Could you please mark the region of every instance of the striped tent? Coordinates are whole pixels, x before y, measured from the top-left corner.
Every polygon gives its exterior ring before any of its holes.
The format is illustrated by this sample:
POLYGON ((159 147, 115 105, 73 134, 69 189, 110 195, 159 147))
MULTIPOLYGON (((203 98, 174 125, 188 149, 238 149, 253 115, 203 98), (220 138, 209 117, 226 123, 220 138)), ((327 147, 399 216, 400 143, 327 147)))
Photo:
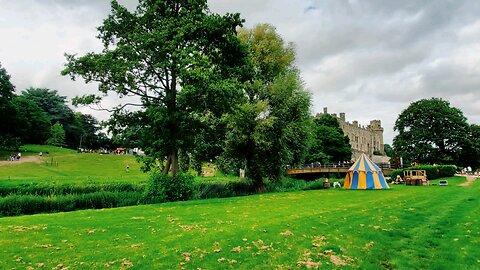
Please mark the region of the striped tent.
POLYGON ((363 153, 354 164, 350 167, 344 180, 344 189, 389 189, 389 187, 380 168, 374 163, 363 153))

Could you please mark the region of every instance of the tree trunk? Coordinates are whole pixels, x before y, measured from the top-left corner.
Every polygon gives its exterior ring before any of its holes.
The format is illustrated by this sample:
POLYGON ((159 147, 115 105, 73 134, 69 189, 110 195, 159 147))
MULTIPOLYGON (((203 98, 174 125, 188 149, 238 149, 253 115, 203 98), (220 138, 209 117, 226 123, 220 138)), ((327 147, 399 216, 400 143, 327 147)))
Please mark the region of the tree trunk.
POLYGON ((247 176, 251 179, 255 189, 256 193, 264 193, 266 192, 266 188, 264 182, 263 183, 263 178, 257 163, 253 160, 253 155, 250 151, 250 153, 246 155, 248 156, 247 161, 247 176))
POLYGON ((171 171, 174 176, 178 173, 179 169, 178 156, 178 150, 176 149, 172 149, 172 150, 168 157, 167 158, 167 163, 163 171, 164 174, 168 174, 171 171))
POLYGON ((253 179, 253 185, 254 183, 256 193, 265 193, 267 191, 266 188, 265 184, 263 182, 262 178, 258 179, 253 179))
POLYGON ((167 127, 170 131, 169 138, 170 142, 169 146, 170 148, 170 152, 167 158, 167 163, 164 169, 163 173, 167 175, 170 171, 174 177, 176 176, 179 170, 178 155, 178 148, 177 143, 178 137, 179 123, 177 118, 176 97, 176 87, 177 81, 176 74, 172 69, 171 76, 171 82, 169 87, 166 91, 165 102, 167 107, 168 123, 167 127))

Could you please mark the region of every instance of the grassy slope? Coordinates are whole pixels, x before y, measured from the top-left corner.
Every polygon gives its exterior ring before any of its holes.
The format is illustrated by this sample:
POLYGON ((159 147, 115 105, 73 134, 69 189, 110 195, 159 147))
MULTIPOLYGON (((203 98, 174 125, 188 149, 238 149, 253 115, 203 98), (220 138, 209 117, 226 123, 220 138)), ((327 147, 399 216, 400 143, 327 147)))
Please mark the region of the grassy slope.
POLYGON ((49 181, 50 182, 76 182, 93 181, 97 182, 102 181, 145 181, 148 176, 140 171, 140 164, 136 162, 135 157, 128 155, 119 155, 81 154, 77 153, 73 150, 49 146, 28 145, 22 148, 24 156, 35 155, 42 151, 44 155, 39 163, 30 162, 20 164, 12 162, 0 167, 0 184, 5 185, 12 185, 21 183, 49 181), (128 174, 125 169, 127 164, 129 168, 128 174), (49 154, 45 154, 48 150, 49 154))
POLYGON ((463 178, 449 178, 450 186, 411 187, 395 186, 390 191, 359 191, 323 190, 197 201, 86 211, 5 218, 0 219, 0 269, 35 267, 38 263, 48 269, 61 264, 72 269, 104 268, 111 265, 114 269, 130 267, 148 269, 179 269, 182 265, 187 269, 223 269, 231 267, 245 269, 289 269, 308 264, 325 269, 333 269, 332 260, 347 261, 350 265, 342 268, 365 269, 478 269, 480 257, 478 246, 480 241, 480 200, 478 196, 480 189, 480 181, 469 187, 456 186, 463 178))
MULTIPOLYGON (((131 182, 146 181, 148 178, 148 174, 143 173, 140 169, 141 164, 137 163, 135 157, 130 155, 105 155, 85 153, 80 154, 73 150, 51 146, 41 145, 26 145, 21 148, 22 156, 38 156, 38 152, 43 152, 44 157, 41 157, 39 163, 31 162, 22 163, 12 162, 6 162, 6 164, 0 167, 0 185, 15 185, 27 183, 53 182, 58 183, 80 183, 88 181, 99 182, 111 182, 124 181, 131 182), (125 169, 127 164, 129 168, 128 174, 125 169)), ((216 176, 207 178, 197 177, 198 181, 224 183, 232 181, 237 181, 239 177, 224 175, 218 171, 216 176)), ((7 159, 8 155, 5 151, 3 160, 7 159)))

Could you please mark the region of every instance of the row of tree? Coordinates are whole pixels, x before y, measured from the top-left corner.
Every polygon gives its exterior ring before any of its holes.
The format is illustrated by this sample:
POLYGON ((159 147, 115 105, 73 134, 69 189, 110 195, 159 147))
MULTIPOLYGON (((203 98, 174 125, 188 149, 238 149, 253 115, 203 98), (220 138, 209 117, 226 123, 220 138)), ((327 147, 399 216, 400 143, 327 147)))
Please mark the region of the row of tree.
POLYGON ((43 88, 29 88, 25 90, 19 95, 15 95, 15 87, 10 81, 10 77, 6 70, 0 66, 0 115, 2 115, 2 121, 0 121, 0 148, 12 150, 17 148, 22 144, 49 144, 59 146, 65 146, 75 149, 79 147, 90 148, 97 148, 109 143, 109 140, 104 133, 99 132, 100 126, 97 120, 91 115, 74 112, 67 104, 66 97, 58 95, 57 91, 43 88))

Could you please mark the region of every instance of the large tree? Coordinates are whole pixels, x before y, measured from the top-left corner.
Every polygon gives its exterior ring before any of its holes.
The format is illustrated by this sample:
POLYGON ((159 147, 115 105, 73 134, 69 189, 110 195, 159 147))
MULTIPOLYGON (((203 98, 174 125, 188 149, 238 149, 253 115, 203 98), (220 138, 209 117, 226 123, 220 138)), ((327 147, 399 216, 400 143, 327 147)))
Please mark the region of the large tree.
POLYGON ((410 162, 415 161, 425 163, 450 163, 457 162, 468 133, 469 129, 466 119, 461 110, 450 106, 449 102, 438 98, 433 98, 429 99, 424 99, 411 103, 408 108, 401 113, 395 123, 394 129, 400 133, 394 138, 394 146, 396 153, 404 159, 404 162, 410 162))
POLYGON ((15 108, 12 102, 14 95, 15 88, 10 81, 10 76, 4 68, 0 65, 0 113, 1 117, 0 126, 0 148, 3 147, 9 148, 15 145, 17 140, 14 133, 15 115, 16 113, 15 108))
POLYGON ((252 30, 244 29, 238 33, 240 37, 249 47, 251 60, 250 64, 251 70, 249 82, 245 84, 244 101, 233 112, 228 114, 227 121, 227 136, 224 156, 233 160, 237 160, 237 164, 246 166, 246 173, 260 192, 265 190, 263 178, 268 178, 272 181, 278 180, 284 171, 286 165, 303 161, 308 135, 307 129, 309 116, 310 100, 310 95, 305 91, 297 70, 294 65, 295 54, 292 46, 285 43, 272 26, 264 24, 257 26, 252 30))
MULTIPOLYGON (((235 81, 231 74, 237 73, 237 67, 242 66, 244 59, 244 50, 236 36, 236 29, 242 22, 238 14, 217 15, 209 12, 206 0, 141 0, 133 13, 113 0, 111 4, 111 13, 99 28, 99 36, 105 48, 99 53, 89 53, 80 57, 67 55, 68 62, 62 74, 69 75, 74 79, 78 76, 83 77, 87 83, 93 81, 99 82, 99 90, 104 93, 115 92, 122 96, 137 96, 140 100, 139 105, 146 109, 140 113, 130 113, 123 110, 123 114, 136 118, 137 123, 141 123, 144 137, 144 149, 150 157, 162 158, 167 157, 163 172, 176 174, 179 170, 178 157, 179 149, 188 148, 191 144, 193 134, 190 129, 189 125, 196 116, 193 111, 180 105, 178 98, 184 92, 222 90, 221 84, 211 81, 235 81)), ((90 95, 77 99, 77 103, 93 103, 99 101, 99 97, 90 95)), ((127 104, 123 104, 116 108, 117 114, 122 119, 122 110, 127 104)), ((125 125, 117 121, 117 128, 125 128, 125 125)), ((198 100, 190 100, 191 104, 198 100)))
POLYGON ((462 145, 462 149, 459 160, 458 164, 465 167, 470 166, 476 168, 480 167, 480 125, 472 124, 469 128, 466 139, 462 145))
POLYGON ((47 113, 42 110, 34 101, 23 96, 18 96, 13 99, 13 103, 15 107, 16 113, 15 125, 14 126, 15 133, 20 139, 23 144, 29 143, 32 144, 44 144, 50 135, 51 124, 51 120, 47 113))
POLYGON ((79 144, 81 130, 75 120, 75 116, 73 111, 67 104, 67 98, 58 94, 57 90, 53 90, 46 88, 34 88, 32 87, 22 91, 22 96, 29 100, 34 101, 41 109, 47 113, 51 120, 51 124, 53 125, 58 122, 61 124, 65 132, 65 144, 71 148, 77 148, 79 144))
POLYGON ((312 120, 312 136, 307 158, 305 162, 309 163, 320 162, 325 164, 326 163, 344 161, 348 161, 351 159, 352 151, 348 136, 345 136, 336 119, 329 114, 325 114, 312 120))

